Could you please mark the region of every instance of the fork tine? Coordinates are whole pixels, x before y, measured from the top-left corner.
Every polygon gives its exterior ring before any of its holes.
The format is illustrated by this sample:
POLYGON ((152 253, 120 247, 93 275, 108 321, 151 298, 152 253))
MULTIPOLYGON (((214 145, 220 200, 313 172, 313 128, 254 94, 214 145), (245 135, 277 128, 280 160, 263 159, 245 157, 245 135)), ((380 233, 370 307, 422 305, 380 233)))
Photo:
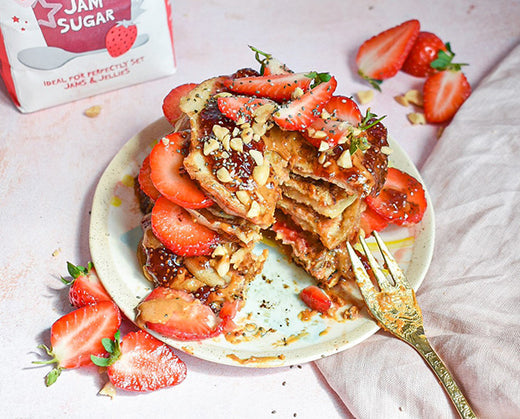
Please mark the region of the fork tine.
POLYGON ((375 294, 377 292, 374 286, 361 261, 350 244, 351 243, 347 242, 347 248, 351 261, 353 270, 355 275, 356 281, 365 300, 372 298, 375 294))
POLYGON ((372 270, 381 289, 387 291, 392 288, 392 284, 387 277, 383 272, 379 264, 374 257, 367 244, 363 237, 359 239, 369 263, 372 270))
POLYGON ((384 242, 378 234, 374 230, 373 234, 380 250, 383 256, 385 262, 390 273, 396 284, 404 285, 406 288, 410 288, 409 284, 403 271, 398 264, 392 255, 384 242))

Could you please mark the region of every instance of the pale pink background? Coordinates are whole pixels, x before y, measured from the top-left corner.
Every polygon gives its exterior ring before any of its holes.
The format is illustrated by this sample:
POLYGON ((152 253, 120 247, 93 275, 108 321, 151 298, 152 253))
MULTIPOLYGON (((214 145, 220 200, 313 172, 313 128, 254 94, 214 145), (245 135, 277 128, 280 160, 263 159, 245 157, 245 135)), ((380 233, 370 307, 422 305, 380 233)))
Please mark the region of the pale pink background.
MULTIPOLYGON (((0 94, 0 195, 2 199, 0 205, 0 323, 3 355, 0 365, 0 414, 4 417, 189 417, 234 418, 253 417, 339 418, 351 415, 314 364, 267 370, 243 369, 218 365, 181 354, 188 367, 188 379, 179 387, 139 396, 121 393, 113 400, 95 395, 103 383, 95 370, 65 371, 54 386, 46 389, 43 380, 48 368, 33 368, 32 361, 38 358, 36 345, 49 342, 49 325, 70 309, 59 276, 66 274, 66 261, 85 264, 90 258, 88 243, 89 212, 95 187, 107 164, 128 139, 161 116, 161 99, 174 86, 232 72, 239 67, 256 65, 247 44, 272 52, 296 71, 317 70, 331 72, 338 80, 338 92, 349 95, 366 87, 355 74, 353 62, 357 47, 371 35, 410 18, 418 18, 424 30, 432 31, 451 43, 460 60, 472 64, 464 70, 474 88, 520 40, 520 3, 516 1, 415 1, 411 0, 343 1, 223 1, 178 0, 172 5, 178 69, 174 76, 27 115, 20 114, 11 103, 2 84, 0 94), (83 111, 93 105, 102 105, 101 115, 94 119, 85 118, 83 111)), ((370 105, 375 112, 388 115, 385 121, 391 136, 400 142, 420 169, 436 144, 437 126, 410 126, 406 118, 406 110, 391 98, 421 84, 419 80, 402 73, 383 85, 383 93, 370 105)), ((352 381, 351 385, 363 391, 362 383, 352 381)), ((427 398, 428 394, 410 396, 427 398)))

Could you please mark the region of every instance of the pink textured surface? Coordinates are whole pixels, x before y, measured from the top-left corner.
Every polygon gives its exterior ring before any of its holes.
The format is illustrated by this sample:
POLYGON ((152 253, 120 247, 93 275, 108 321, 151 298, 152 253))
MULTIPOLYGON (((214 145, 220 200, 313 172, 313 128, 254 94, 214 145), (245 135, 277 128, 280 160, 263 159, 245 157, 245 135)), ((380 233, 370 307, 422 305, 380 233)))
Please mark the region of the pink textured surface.
MULTIPOLYGON (((460 61, 472 64, 464 70, 476 91, 480 82, 509 52, 520 40, 520 3, 508 1, 398 1, 348 2, 327 0, 318 2, 292 0, 275 4, 263 1, 197 1, 177 0, 173 6, 174 31, 178 70, 173 76, 27 115, 20 114, 11 103, 2 83, 0 90, 0 173, 1 179, 0 229, 2 262, 0 266, 0 324, 3 340, 3 360, 0 366, 1 415, 5 417, 97 416, 148 417, 171 416, 173 411, 176 417, 257 417, 338 418, 352 415, 313 363, 299 367, 265 370, 242 369, 218 365, 180 354, 188 365, 188 378, 176 388, 138 396, 120 393, 115 400, 96 396, 104 381, 94 370, 64 372, 55 385, 46 389, 43 380, 48 368, 33 368, 32 361, 39 358, 36 345, 49 342, 49 328, 56 319, 70 310, 59 276, 66 274, 66 261, 84 265, 90 258, 88 243, 89 212, 95 187, 107 164, 126 141, 161 115, 162 98, 174 86, 232 72, 238 67, 255 66, 248 44, 273 53, 297 71, 313 70, 328 71, 337 77, 339 93, 350 95, 367 88, 355 74, 354 57, 359 45, 370 36, 410 18, 418 18, 424 30, 432 31, 451 44, 460 61), (103 109, 97 118, 86 118, 82 112, 92 105, 100 105, 103 109)), ((388 115, 385 121, 391 136, 401 143, 420 169, 437 143, 437 126, 411 126, 406 119, 407 109, 397 104, 392 97, 420 85, 421 81, 403 73, 384 83, 383 90, 370 105, 374 112, 388 115)), ((376 397, 373 410, 356 410, 359 417, 377 417, 378 401, 376 397)), ((388 417, 409 417, 411 402, 401 411, 389 412, 388 417)), ((425 410, 430 393, 407 394, 410 400, 425 400, 425 410)), ((345 385, 363 393, 363 381, 347 381, 345 385)), ((453 414, 445 400, 439 410, 445 417, 453 414)), ((396 351, 410 351, 397 341, 391 347, 396 351)), ((414 368, 428 368, 418 360, 414 368)), ((434 174, 430 168, 427 180, 434 180, 434 174)), ((429 275, 424 285, 436 279, 429 275)), ((370 339, 388 339, 379 334, 370 339)), ((350 362, 367 362, 363 357, 350 362)), ((419 415, 429 417, 427 409, 419 415)))

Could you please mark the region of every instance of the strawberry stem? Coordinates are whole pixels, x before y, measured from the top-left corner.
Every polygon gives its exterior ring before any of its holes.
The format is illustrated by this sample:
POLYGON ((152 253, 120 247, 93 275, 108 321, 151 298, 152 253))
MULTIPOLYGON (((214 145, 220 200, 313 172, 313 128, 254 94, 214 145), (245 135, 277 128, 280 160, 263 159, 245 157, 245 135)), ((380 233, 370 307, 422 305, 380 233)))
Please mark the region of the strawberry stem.
POLYGON ((94 364, 101 367, 107 367, 115 363, 119 359, 121 355, 120 342, 121 342, 119 329, 114 335, 114 340, 107 338, 103 338, 101 342, 106 351, 111 355, 107 358, 108 357, 99 357, 91 354, 91 359, 94 364))
POLYGON ((312 79, 313 81, 311 88, 313 88, 317 86, 322 83, 330 81, 331 77, 331 75, 327 72, 323 73, 319 73, 315 71, 305 74, 305 76, 312 79))
POLYGON ((358 74, 365 80, 375 89, 380 92, 382 91, 380 85, 382 84, 383 80, 375 79, 371 78, 366 75, 360 70, 358 70, 358 74))
POLYGON ((49 349, 46 345, 42 344, 37 347, 43 349, 52 359, 44 361, 32 361, 33 364, 43 365, 56 364, 56 366, 46 375, 45 380, 46 386, 48 387, 56 382, 57 378, 60 376, 62 369, 59 365, 59 361, 54 354, 51 349, 49 349))
POLYGON ((430 66, 434 69, 441 71, 447 70, 458 71, 464 66, 469 65, 466 63, 452 63, 453 58, 455 57, 455 53, 452 51, 451 46, 449 42, 445 43, 446 51, 442 50, 438 50, 437 58, 430 63, 430 66))
POLYGON ((268 62, 272 57, 272 55, 268 53, 262 51, 250 45, 249 46, 250 49, 255 52, 255 58, 257 62, 261 64, 261 66, 260 73, 263 74, 266 66, 268 62), (264 58, 260 57, 263 56, 264 58))

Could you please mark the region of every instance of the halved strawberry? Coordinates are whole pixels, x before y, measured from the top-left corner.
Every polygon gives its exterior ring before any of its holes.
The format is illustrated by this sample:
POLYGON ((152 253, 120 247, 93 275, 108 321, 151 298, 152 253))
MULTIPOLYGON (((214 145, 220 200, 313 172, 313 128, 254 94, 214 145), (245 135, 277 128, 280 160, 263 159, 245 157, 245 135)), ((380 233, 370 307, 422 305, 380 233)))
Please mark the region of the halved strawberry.
POLYGON ((185 208, 204 208, 212 205, 213 201, 207 197, 195 182, 184 172, 183 165, 183 159, 189 145, 189 138, 187 133, 176 132, 166 136, 155 145, 150 154, 150 166, 151 170, 150 177, 154 185, 161 195, 181 206, 185 208))
POLYGON ((149 198, 155 201, 161 196, 161 194, 154 185, 151 179, 151 174, 150 159, 149 155, 143 160, 138 176, 138 182, 141 189, 149 198))
POLYGON ((51 349, 43 345, 38 345, 53 359, 46 361, 35 361, 34 364, 56 364, 55 368, 45 377, 47 386, 53 385, 63 369, 70 369, 92 364, 90 355, 103 356, 107 354, 102 344, 101 339, 112 337, 119 328, 121 321, 121 315, 119 309, 113 302, 105 301, 96 304, 84 306, 62 317, 51 326, 51 349))
POLYGON ((377 196, 367 196, 366 201, 367 205, 380 216, 389 221, 398 225, 410 225, 415 224, 421 221, 427 206, 425 192, 420 182, 410 175, 396 168, 388 168, 387 177, 382 189, 377 196))
POLYGON ((129 391, 143 392, 156 390, 177 385, 185 379, 187 370, 185 363, 177 357, 171 348, 145 331, 139 331, 128 333, 121 341, 119 331, 115 335, 113 341, 107 338, 103 340, 103 344, 109 351, 111 357, 107 358, 92 357, 92 361, 98 366, 107 367, 107 372, 110 382, 116 387, 129 391))
POLYGON ((300 297, 307 306, 313 310, 320 311, 318 312, 324 313, 332 307, 332 302, 329 296, 322 289, 315 285, 311 285, 303 289, 300 293, 300 297))
POLYGON ((361 229, 365 232, 365 236, 369 236, 373 231, 377 231, 377 232, 381 231, 389 225, 389 221, 382 217, 369 207, 367 206, 366 210, 361 214, 360 225, 361 229))
POLYGON ((67 262, 67 269, 73 280, 68 280, 62 277, 61 279, 65 284, 70 285, 69 294, 69 300, 74 307, 80 307, 97 303, 103 301, 113 301, 105 289, 98 276, 93 265, 89 262, 87 267, 80 266, 76 266, 69 262, 67 262))
POLYGON ((404 72, 417 77, 424 77, 436 73, 435 69, 431 67, 431 63, 437 58, 439 51, 446 51, 446 47, 443 41, 436 35, 430 32, 419 32, 417 37, 401 69, 404 72))
POLYGON ((331 98, 336 88, 337 84, 335 78, 323 73, 314 76, 326 80, 311 89, 298 98, 284 104, 273 114, 273 118, 277 125, 284 130, 301 131, 307 128, 315 120, 319 117, 324 106, 331 98))
POLYGON ((313 79, 307 73, 291 73, 287 74, 266 75, 229 79, 225 82, 225 86, 231 91, 244 95, 268 98, 277 101, 283 101, 291 99, 293 93, 298 87, 305 91, 308 89, 313 79))
MULTIPOLYGON (((138 315, 137 322, 141 327, 145 326, 149 329, 166 336, 181 340, 198 340, 216 336, 221 333, 224 325, 222 319, 216 316, 209 306, 204 304, 187 292, 163 287, 157 287, 150 294, 138 307, 138 315)), ((224 319, 229 322, 233 313, 226 313, 224 319)))
POLYGON ((188 94, 198 84, 192 83, 188 83, 179 86, 171 90, 165 98, 164 98, 162 107, 163 113, 167 120, 173 125, 174 125, 181 116, 182 112, 179 107, 180 103, 180 99, 188 94))
POLYGON ((192 256, 207 255, 212 253, 213 249, 219 242, 219 235, 215 232, 200 224, 194 221, 191 215, 181 207, 164 197, 160 197, 156 202, 152 210, 151 220, 152 230, 156 236, 169 250, 178 255, 185 256, 192 256))
POLYGON ((245 96, 222 96, 217 99, 218 107, 222 114, 236 122, 242 120, 245 122, 251 122, 255 109, 263 105, 272 105, 274 110, 275 102, 265 98, 256 98, 245 96))
POLYGON ((423 87, 424 109, 426 120, 430 123, 441 123, 449 121, 471 94, 471 87, 464 74, 459 70, 445 70, 428 77, 423 87))
POLYGON ((262 51, 252 46, 249 46, 250 49, 255 52, 255 59, 261 64, 260 75, 286 74, 293 73, 288 67, 270 54, 262 51))
POLYGON ((323 140, 332 147, 336 146, 341 138, 344 137, 352 126, 357 126, 362 120, 362 115, 356 103, 350 98, 343 96, 333 96, 325 105, 320 116, 310 124, 307 130, 303 131, 303 134, 312 145, 319 147, 323 140))
POLYGON ((369 39, 362 44, 357 53, 356 60, 359 75, 368 81, 375 89, 380 90, 379 86, 383 80, 392 77, 400 70, 412 47, 420 31, 420 24, 418 20, 413 19, 386 30, 369 39))

